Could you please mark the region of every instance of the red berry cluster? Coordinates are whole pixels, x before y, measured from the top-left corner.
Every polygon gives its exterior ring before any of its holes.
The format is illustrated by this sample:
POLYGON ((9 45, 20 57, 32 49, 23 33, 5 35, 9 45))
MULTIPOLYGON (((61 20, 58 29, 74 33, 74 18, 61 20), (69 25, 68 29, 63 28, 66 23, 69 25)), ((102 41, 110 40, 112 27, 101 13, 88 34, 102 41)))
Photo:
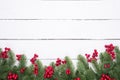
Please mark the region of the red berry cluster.
POLYGON ((110 64, 104 64, 104 68, 110 68, 110 64))
POLYGON ((7 77, 7 80, 17 80, 18 78, 18 74, 12 73, 10 72, 7 77))
POLYGON ((90 57, 90 54, 85 54, 86 57, 88 62, 91 62, 93 60, 97 60, 96 56, 97 57, 98 57, 98 53, 96 49, 95 49, 92 55, 92 57, 90 57))
POLYGON ((33 64, 35 64, 35 62, 37 59, 38 55, 36 54, 34 54, 34 57, 30 59, 30 62, 33 64))
POLYGON ((4 58, 2 59, 8 58, 8 53, 10 50, 11 49, 6 47, 5 50, 0 53, 0 58, 4 58))
POLYGON ((10 51, 12 49, 5 47, 5 51, 10 51))
POLYGON ((100 79, 101 80, 115 80, 115 79, 110 77, 109 75, 103 74, 102 75, 100 79))
POLYGON ((80 77, 73 79, 75 80, 82 80, 79 78, 80 77))
POLYGON ((38 75, 38 66, 35 62, 37 59, 38 55, 36 54, 33 55, 35 56, 31 59, 30 60, 33 65, 34 65, 34 69, 33 73, 36 75, 38 75))
POLYGON ((105 45, 106 51, 111 57, 112 60, 115 59, 115 54, 114 50, 115 46, 112 45, 114 44, 109 44, 111 45, 105 45))
POLYGON ((24 73, 26 69, 27 68, 21 68, 20 71, 20 73, 24 73))
POLYGON ((66 64, 66 60, 63 60, 63 61, 59 58, 57 58, 56 63, 55 65, 58 66, 62 64, 66 64))
POLYGON ((36 63, 34 66, 34 74, 37 75, 38 75, 38 65, 36 63))
POLYGON ((17 54, 16 56, 18 61, 20 61, 22 57, 22 55, 17 54))
POLYGON ((53 76, 54 70, 52 66, 49 66, 45 68, 44 78, 51 78, 53 76))
POLYGON ((71 70, 69 69, 70 68, 66 69, 66 74, 69 75, 71 74, 71 70))

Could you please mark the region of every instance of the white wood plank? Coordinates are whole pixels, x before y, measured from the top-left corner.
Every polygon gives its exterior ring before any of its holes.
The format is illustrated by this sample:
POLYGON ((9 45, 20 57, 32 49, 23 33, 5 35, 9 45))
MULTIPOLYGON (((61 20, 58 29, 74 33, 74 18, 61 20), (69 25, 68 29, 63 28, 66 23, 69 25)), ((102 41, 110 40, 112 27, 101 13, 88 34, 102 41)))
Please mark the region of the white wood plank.
POLYGON ((118 21, 0 21, 0 38, 23 38, 27 39, 29 38, 36 39, 41 38, 39 39, 44 38, 95 38, 99 39, 110 38, 120 38, 119 33, 120 35, 120 29, 119 25, 120 27, 120 22, 118 21))
POLYGON ((120 4, 119 6, 120 0, 107 0, 91 1, 49 1, 33 0, 2 0, 0 2, 0 18, 69 18, 67 19, 74 18, 120 18, 120 4))
POLYGON ((78 54, 82 54, 84 55, 86 53, 92 54, 90 53, 92 53, 94 49, 96 49, 100 52, 104 51, 105 49, 104 50, 104 45, 107 44, 113 43, 116 46, 120 46, 120 42, 118 41, 113 40, 99 41, 101 40, 97 41, 92 40, 94 41, 87 40, 89 41, 85 40, 87 41, 63 41, 60 40, 56 41, 0 41, 0 47, 2 48, 6 47, 10 47, 16 54, 26 54, 29 60, 32 56, 33 58, 34 53, 40 54, 39 55, 39 59, 55 59, 59 57, 60 58, 64 58, 64 56, 70 56, 72 58, 76 58, 78 54))

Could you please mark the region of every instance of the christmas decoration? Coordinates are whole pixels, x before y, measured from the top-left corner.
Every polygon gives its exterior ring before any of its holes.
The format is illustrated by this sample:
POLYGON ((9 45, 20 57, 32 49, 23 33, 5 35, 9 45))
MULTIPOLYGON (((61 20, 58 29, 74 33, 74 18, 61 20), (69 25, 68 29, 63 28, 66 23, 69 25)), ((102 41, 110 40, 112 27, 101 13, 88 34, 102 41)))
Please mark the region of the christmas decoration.
POLYGON ((45 68, 45 71, 44 78, 51 78, 53 76, 54 70, 52 66, 49 66, 45 68))
POLYGON ((20 73, 24 73, 25 69, 26 68, 21 68, 20 71, 20 73))
POLYGON ((98 54, 97 50, 95 49, 93 53, 91 58, 90 59, 90 54, 85 54, 86 57, 88 62, 91 62, 93 60, 97 60, 98 54))
POLYGON ((21 60, 21 56, 23 55, 16 55, 18 61, 21 60))
POLYGON ((17 80, 18 79, 18 75, 14 73, 12 73, 10 72, 7 77, 8 79, 9 80, 17 80))
POLYGON ((112 78, 109 76, 105 74, 102 74, 102 76, 100 80, 114 80, 116 79, 112 78))
POLYGON ((28 60, 24 54, 17 54, 15 55, 11 49, 6 47, 3 51, 0 47, 0 80, 120 80, 120 49, 112 44, 111 44, 103 46, 105 47, 105 51, 103 52, 99 52, 95 49, 92 54, 85 54, 85 58, 83 55, 78 55, 77 60, 77 65, 75 68, 74 66, 71 59, 67 56, 63 59, 57 58, 56 61, 50 63, 50 65, 46 66, 44 66, 38 58, 38 56, 36 53, 30 60, 31 64, 30 65, 26 65, 28 60), (17 65, 16 63, 17 61, 17 65))
POLYGON ((70 69, 66 69, 66 73, 68 76, 71 72, 70 69))
POLYGON ((56 63, 55 65, 58 66, 62 64, 66 64, 66 60, 63 60, 63 61, 59 58, 57 58, 56 63))
POLYGON ((80 78, 76 78, 73 80, 82 80, 80 78))
POLYGON ((30 60, 34 67, 34 69, 33 73, 36 75, 38 75, 38 64, 35 63, 35 62, 37 59, 38 55, 36 54, 33 55, 35 56, 31 59, 30 60))
POLYGON ((113 51, 115 47, 114 48, 113 44, 109 44, 111 45, 105 45, 106 51, 111 57, 112 60, 115 59, 115 55, 114 51, 113 51))

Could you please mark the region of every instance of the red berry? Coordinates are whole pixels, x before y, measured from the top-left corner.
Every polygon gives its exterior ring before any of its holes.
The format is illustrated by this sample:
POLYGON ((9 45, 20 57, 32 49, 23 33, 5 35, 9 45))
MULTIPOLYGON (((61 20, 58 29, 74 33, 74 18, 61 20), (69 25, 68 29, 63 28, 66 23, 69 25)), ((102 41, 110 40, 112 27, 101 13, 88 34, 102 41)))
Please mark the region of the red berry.
POLYGON ((70 69, 66 69, 66 74, 68 75, 72 74, 71 73, 70 69))

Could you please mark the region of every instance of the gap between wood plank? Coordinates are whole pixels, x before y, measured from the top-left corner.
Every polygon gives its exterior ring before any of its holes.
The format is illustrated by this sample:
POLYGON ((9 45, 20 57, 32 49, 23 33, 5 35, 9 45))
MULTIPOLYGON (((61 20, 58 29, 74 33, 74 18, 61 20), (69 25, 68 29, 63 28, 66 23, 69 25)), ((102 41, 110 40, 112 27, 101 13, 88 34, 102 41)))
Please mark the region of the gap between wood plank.
POLYGON ((100 19, 96 19, 98 18, 94 19, 90 18, 92 19, 79 19, 81 18, 75 19, 57 19, 43 18, 33 18, 29 19, 25 18, 24 19, 20 18, 10 18, 6 19, 8 18, 2 18, 4 19, 0 19, 2 21, 13 21, 11 20, 18 21, 43 21, 47 20, 60 21, 117 21, 115 20, 120 21, 120 19, 109 19, 105 18, 101 19, 103 18, 100 19))
POLYGON ((102 39, 88 38, 35 38, 37 39, 29 38, 0 38, 0 40, 17 40, 15 41, 24 40, 29 40, 31 41, 34 40, 32 41, 37 40, 39 41, 40 40, 120 40, 120 38, 106 38, 102 39))

